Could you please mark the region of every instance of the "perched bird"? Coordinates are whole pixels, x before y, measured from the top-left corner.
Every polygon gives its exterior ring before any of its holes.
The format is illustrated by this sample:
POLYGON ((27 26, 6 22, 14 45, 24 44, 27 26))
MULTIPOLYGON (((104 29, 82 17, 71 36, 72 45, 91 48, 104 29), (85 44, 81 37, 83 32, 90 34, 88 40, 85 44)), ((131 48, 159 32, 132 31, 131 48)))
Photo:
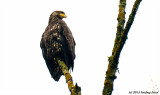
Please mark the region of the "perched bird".
POLYGON ((56 59, 58 58, 58 60, 64 61, 67 67, 73 71, 75 55, 75 42, 71 32, 69 28, 65 22, 61 19, 66 18, 66 17, 65 13, 62 11, 54 11, 50 16, 48 25, 45 30, 45 31, 42 36, 42 38, 40 44, 40 48, 41 46, 43 56, 45 60, 47 66, 51 75, 55 81, 58 81, 63 74, 58 64, 56 59))

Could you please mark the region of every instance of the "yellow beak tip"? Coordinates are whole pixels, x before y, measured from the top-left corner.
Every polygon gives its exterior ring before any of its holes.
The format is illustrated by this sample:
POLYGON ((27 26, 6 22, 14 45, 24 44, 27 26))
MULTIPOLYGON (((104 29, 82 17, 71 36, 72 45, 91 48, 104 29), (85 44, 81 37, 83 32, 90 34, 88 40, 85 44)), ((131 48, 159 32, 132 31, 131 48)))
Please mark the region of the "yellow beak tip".
POLYGON ((64 18, 68 17, 64 14, 61 14, 59 15, 63 18, 64 18))

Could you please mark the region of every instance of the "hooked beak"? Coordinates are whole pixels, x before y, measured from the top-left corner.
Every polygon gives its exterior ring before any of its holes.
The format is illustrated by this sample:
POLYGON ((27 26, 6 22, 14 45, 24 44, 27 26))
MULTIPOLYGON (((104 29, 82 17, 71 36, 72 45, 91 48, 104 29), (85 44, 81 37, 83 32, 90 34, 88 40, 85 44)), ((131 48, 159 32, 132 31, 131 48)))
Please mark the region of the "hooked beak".
POLYGON ((62 14, 58 14, 63 18, 66 18, 67 16, 66 15, 61 13, 62 14))

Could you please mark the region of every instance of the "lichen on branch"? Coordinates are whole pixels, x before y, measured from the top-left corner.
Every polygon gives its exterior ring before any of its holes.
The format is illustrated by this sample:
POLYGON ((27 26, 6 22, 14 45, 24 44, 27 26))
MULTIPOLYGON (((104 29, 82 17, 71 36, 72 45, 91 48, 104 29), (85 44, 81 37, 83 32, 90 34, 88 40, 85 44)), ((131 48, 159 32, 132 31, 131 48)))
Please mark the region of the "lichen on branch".
POLYGON ((81 89, 77 84, 77 82, 75 86, 73 83, 72 76, 70 74, 68 68, 65 63, 65 62, 58 59, 57 60, 57 61, 59 65, 59 66, 63 73, 66 79, 66 83, 68 84, 68 88, 71 93, 71 95, 81 95, 81 89))
POLYGON ((104 95, 111 95, 113 90, 113 85, 115 78, 116 80, 116 76, 115 74, 118 68, 119 58, 120 54, 125 43, 127 38, 127 35, 134 20, 135 15, 142 0, 136 0, 133 6, 132 11, 130 15, 126 25, 124 29, 125 19, 125 12, 126 0, 120 0, 119 8, 119 12, 117 20, 118 20, 117 29, 117 31, 115 40, 114 45, 112 52, 112 54, 108 59, 109 62, 107 72, 106 70, 106 75, 104 83, 103 94, 104 95))

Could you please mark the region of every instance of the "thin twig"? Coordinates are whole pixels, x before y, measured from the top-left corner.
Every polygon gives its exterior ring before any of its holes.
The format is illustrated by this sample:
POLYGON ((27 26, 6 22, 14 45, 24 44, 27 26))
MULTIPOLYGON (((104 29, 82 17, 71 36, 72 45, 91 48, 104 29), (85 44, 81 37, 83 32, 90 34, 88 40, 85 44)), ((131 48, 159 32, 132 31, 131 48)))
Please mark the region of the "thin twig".
MULTIPOLYGON (((133 8, 131 14, 130 13, 129 18, 126 24, 124 31, 124 33, 123 33, 125 38, 125 36, 127 36, 133 22, 136 14, 141 1, 143 0, 136 0, 133 6, 133 8)), ((122 35, 122 36, 123 36, 123 35, 122 35)))

